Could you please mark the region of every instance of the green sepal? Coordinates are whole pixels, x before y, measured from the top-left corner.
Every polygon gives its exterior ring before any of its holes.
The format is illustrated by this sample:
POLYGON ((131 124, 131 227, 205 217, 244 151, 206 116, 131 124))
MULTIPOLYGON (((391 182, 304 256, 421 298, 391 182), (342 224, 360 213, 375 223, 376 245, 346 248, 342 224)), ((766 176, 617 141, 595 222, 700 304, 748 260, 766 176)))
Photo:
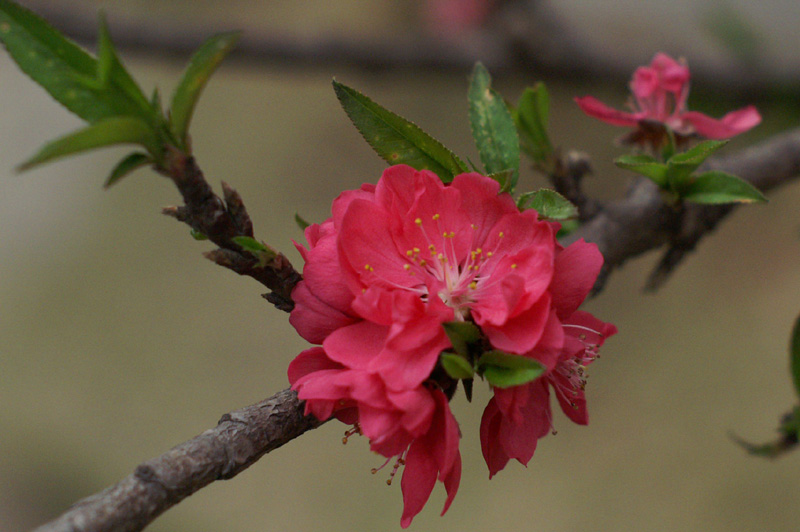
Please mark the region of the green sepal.
POLYGON ((477 362, 478 370, 493 387, 506 388, 525 384, 539 378, 547 370, 542 364, 535 360, 521 355, 515 355, 496 350, 484 353, 477 362))
POLYGON ((442 324, 454 350, 463 357, 469 359, 469 345, 478 341, 481 337, 480 329, 473 322, 457 321, 447 322, 442 324))
POLYGON ((150 126, 138 117, 110 117, 102 120, 47 144, 37 153, 18 168, 21 172, 37 165, 62 157, 97 148, 120 144, 138 144, 145 147, 152 154, 159 150, 155 134, 150 126))
POLYGON ((294 218, 295 223, 296 223, 301 230, 305 231, 305 229, 311 225, 311 223, 307 221, 298 214, 300 213, 295 213, 294 218))
POLYGON ((560 194, 550 189, 540 189, 540 190, 529 192, 520 196, 517 204, 520 210, 531 209, 536 210, 542 219, 553 220, 564 220, 577 218, 578 214, 578 210, 576 206, 560 194))
POLYGON ((692 176, 687 185, 676 187, 675 190, 682 199, 703 204, 747 203, 766 202, 766 197, 754 186, 738 177, 721 171, 713 170, 692 176))
POLYGON ((794 325, 790 342, 790 364, 793 382, 798 397, 800 397, 800 316, 797 317, 794 325))
POLYGON ((141 104, 146 100, 139 89, 118 61, 109 40, 101 17, 100 49, 103 55, 102 66, 97 60, 34 13, 8 0, 0 0, 0 38, 12 58, 23 71, 70 111, 91 124, 112 116, 139 116, 147 120, 149 109, 141 104))
POLYGON ((208 240, 208 236, 205 234, 201 232, 194 229, 190 229, 190 234, 195 240, 199 241, 203 241, 208 240))
POLYGON ((128 174, 137 169, 153 162, 153 159, 147 154, 139 152, 134 152, 123 159, 117 164, 111 172, 104 185, 104 188, 108 188, 115 184, 128 174))
POLYGON ((526 88, 522 95, 516 108, 512 114, 517 128, 520 134, 520 141, 521 147, 536 163, 544 163, 553 154, 553 147, 548 135, 547 130, 549 120, 550 98, 544 83, 539 82, 532 87, 526 88))
POLYGON ((468 93, 471 131, 487 174, 493 174, 512 169, 512 174, 503 187, 500 192, 512 192, 517 182, 520 162, 520 141, 514 121, 508 107, 502 98, 491 86, 491 77, 487 69, 480 63, 476 63, 470 81, 468 93))
POLYGON ((451 182, 455 175, 470 171, 464 162, 440 142, 413 123, 386 109, 358 91, 334 80, 333 87, 340 104, 354 125, 366 141, 378 155, 391 165, 406 164, 418 170, 425 169, 432 171, 445 183, 451 182))
POLYGON ((630 170, 634 172, 649 178, 660 187, 663 188, 667 186, 669 169, 667 165, 659 162, 654 158, 645 154, 640 154, 636 155, 624 155, 616 159, 614 162, 618 167, 630 170))
POLYGON ((228 32, 213 36, 205 41, 193 55, 181 79, 172 96, 169 114, 169 121, 170 129, 177 140, 186 148, 188 128, 199 97, 211 76, 225 57, 229 54, 241 37, 241 32, 228 32))
POLYGON ((450 377, 457 380, 462 379, 472 379, 474 375, 474 369, 467 359, 456 353, 442 352, 440 355, 440 360, 442 367, 450 377))

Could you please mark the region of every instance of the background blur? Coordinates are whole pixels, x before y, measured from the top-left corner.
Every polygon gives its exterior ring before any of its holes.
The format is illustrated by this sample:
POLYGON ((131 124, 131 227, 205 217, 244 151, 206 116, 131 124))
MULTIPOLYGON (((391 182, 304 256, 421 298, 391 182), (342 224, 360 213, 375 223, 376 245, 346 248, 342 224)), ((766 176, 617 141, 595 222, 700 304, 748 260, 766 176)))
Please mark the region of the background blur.
MULTIPOLYGON (((160 207, 180 201, 173 185, 146 169, 105 192, 100 185, 124 149, 68 159, 19 176, 13 169, 45 142, 79 127, 79 123, 0 55, 0 301, 0 530, 25 530, 57 515, 73 502, 119 480, 140 463, 214 425, 221 414, 264 398, 287 386, 285 369, 295 354, 306 347, 282 314, 259 297, 263 288, 200 257, 211 245, 192 240, 186 227, 159 214, 160 207)), ((464 471, 459 494, 446 517, 438 517, 444 498, 440 484, 410 530, 614 530, 705 531, 797 530, 800 458, 797 452, 772 462, 750 457, 728 437, 729 430, 753 442, 772 438, 780 415, 796 402, 787 370, 787 339, 800 307, 800 184, 773 193, 768 205, 738 209, 655 296, 640 290, 657 257, 653 255, 629 263, 586 308, 620 328, 592 369, 588 390, 591 425, 579 428, 557 413, 558 436, 544 438, 527 470, 514 462, 490 482, 481 455, 477 428, 489 392, 479 385, 472 406, 458 395, 452 405, 461 424, 464 471)), ((195 153, 211 184, 226 180, 240 191, 254 220, 257 237, 284 251, 299 269, 302 264, 290 241, 303 238, 292 219, 296 211, 310 221, 322 221, 339 191, 377 180, 385 165, 362 140, 339 107, 329 83, 333 76, 417 123, 459 153, 477 161, 466 118, 467 67, 364 69, 349 61, 231 60, 210 81, 192 125, 195 153)), ((587 187, 601 198, 620 194, 630 177, 609 162, 623 151, 611 142, 623 131, 582 116, 571 98, 590 93, 616 106, 623 105, 629 73, 659 50, 688 58, 697 76, 691 106, 718 116, 751 100, 764 112, 764 125, 732 142, 733 151, 799 122, 795 77, 800 70, 799 11, 795 1, 721 2, 591 1, 537 3, 577 48, 592 51, 588 63, 614 65, 608 76, 571 78, 568 67, 538 72, 499 62, 495 85, 514 102, 524 87, 543 78, 553 96, 552 137, 560 145, 590 152, 596 165, 587 187), (755 64, 764 86, 752 89, 755 64)), ((153 531, 398 530, 402 504, 399 482, 386 488, 384 474, 368 474, 382 462, 357 438, 342 446, 343 425, 332 422, 273 452, 232 481, 214 483, 169 511, 148 529, 153 531)), ((317 2, 233 0, 122 0, 104 3, 112 28, 144 19, 156 33, 201 39, 216 29, 244 28, 252 37, 280 38, 301 47, 324 37, 374 49, 443 35, 446 48, 493 64, 505 33, 496 13, 454 23, 446 1, 435 10, 419 1, 317 2)), ((123 51, 123 58, 147 91, 157 84, 168 95, 189 56, 123 51)), ((60 6, 75 20, 93 20, 97 1, 21 2, 49 9, 60 6)), ((528 171, 519 191, 543 185, 528 171)), ((498 13, 513 2, 495 2, 498 13)))

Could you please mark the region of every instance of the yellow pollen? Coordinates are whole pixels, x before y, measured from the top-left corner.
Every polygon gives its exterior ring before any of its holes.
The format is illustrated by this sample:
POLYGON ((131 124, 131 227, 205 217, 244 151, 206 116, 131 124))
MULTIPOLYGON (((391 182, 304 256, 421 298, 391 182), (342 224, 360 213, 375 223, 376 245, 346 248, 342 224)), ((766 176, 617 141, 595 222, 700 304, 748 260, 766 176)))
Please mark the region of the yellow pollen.
POLYGON ((365 264, 365 270, 370 271, 370 272, 374 271, 374 268, 369 265, 370 264, 365 264))
POLYGON ((493 256, 493 252, 489 251, 491 252, 487 252, 487 257, 491 257, 493 256))
POLYGON ((504 232, 500 231, 502 232, 499 232, 498 236, 499 238, 503 238, 504 236, 504 232))
POLYGON ((409 249, 410 250, 407 250, 406 254, 409 258, 410 257, 413 255, 413 250, 409 249))
POLYGON ((477 229, 476 225, 475 224, 471 224, 470 226, 473 230, 477 229))
POLYGON ((481 248, 477 248, 475 251, 475 253, 479 255, 482 254, 482 250, 481 248))
POLYGON ((469 284, 469 288, 475 290, 477 286, 477 281, 473 281, 469 284))
POLYGON ((408 264, 404 264, 403 267, 405 270, 409 270, 410 269, 410 265, 408 264))
POLYGON ((438 220, 440 218, 440 214, 436 213, 438 214, 434 214, 432 217, 433 220, 438 220))
POLYGON ((511 269, 515 269, 517 268, 517 264, 515 263, 511 265, 511 269))
POLYGON ((421 259, 419 263, 421 267, 422 266, 424 266, 428 263, 423 259, 421 259))
POLYGON ((416 218, 414 222, 418 226, 422 224, 422 220, 420 218, 416 218))
POLYGON ((420 251, 420 249, 416 247, 413 248, 414 253, 419 253, 420 251))

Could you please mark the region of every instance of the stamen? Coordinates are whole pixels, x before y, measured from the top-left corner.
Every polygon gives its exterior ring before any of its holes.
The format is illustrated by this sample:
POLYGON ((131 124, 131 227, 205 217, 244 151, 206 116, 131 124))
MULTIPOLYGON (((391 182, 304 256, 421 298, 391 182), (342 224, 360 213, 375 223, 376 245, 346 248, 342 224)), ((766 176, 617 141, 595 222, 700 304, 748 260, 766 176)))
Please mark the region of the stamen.
POLYGON ((342 439, 342 443, 346 445, 350 437, 354 435, 362 435, 360 426, 357 422, 352 428, 347 430, 344 434, 344 436, 342 439))

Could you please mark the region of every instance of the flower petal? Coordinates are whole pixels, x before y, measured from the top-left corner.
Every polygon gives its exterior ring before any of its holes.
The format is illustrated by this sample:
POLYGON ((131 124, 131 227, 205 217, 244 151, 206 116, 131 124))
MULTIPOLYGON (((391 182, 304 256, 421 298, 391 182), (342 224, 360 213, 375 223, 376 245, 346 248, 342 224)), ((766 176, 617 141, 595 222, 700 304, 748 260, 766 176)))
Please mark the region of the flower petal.
POLYGON ((556 309, 559 318, 564 318, 572 315, 591 290, 603 264, 603 257, 596 244, 586 242, 580 239, 558 253, 555 259, 553 279, 548 289, 553 299, 553 305, 556 309))
POLYGON ((630 113, 617 110, 607 106, 592 96, 587 96, 574 99, 583 112, 592 117, 616 126, 636 126, 639 120, 644 117, 637 113, 630 113))
POLYGON ((731 112, 719 119, 715 119, 699 112, 692 111, 683 113, 681 117, 684 121, 690 123, 696 132, 702 136, 711 139, 726 139, 732 137, 749 130, 757 125, 761 122, 761 117, 754 106, 750 106, 731 112))

